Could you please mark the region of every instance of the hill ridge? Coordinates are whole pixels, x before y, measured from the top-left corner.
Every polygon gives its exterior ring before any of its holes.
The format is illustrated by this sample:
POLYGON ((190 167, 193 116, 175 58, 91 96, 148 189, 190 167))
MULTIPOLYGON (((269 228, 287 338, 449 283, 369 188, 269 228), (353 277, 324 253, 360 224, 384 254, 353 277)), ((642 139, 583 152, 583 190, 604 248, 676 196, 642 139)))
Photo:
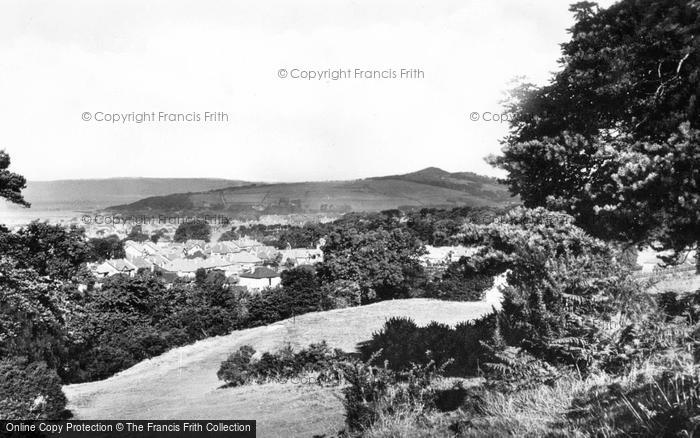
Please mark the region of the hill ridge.
POLYGON ((132 203, 112 206, 107 210, 134 212, 161 210, 172 211, 208 211, 240 213, 258 213, 279 214, 325 212, 334 213, 345 213, 351 211, 378 211, 397 208, 478 206, 501 206, 518 201, 510 196, 506 187, 495 178, 478 175, 470 172, 448 172, 436 167, 429 167, 412 173, 342 181, 327 181, 258 183, 242 184, 235 187, 221 187, 204 192, 176 193, 160 196, 151 196, 132 203))

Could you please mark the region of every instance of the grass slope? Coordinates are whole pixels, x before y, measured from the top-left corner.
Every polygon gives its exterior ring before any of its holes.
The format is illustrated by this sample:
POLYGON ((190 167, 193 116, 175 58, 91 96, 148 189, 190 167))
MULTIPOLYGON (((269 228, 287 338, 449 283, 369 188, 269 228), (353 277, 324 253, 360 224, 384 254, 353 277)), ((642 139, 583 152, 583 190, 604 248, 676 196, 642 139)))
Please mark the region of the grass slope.
POLYGON ((435 320, 452 325, 490 312, 490 304, 483 302, 474 303, 452 302, 423 299, 387 301, 366 306, 312 313, 266 326, 237 331, 225 336, 210 338, 187 346, 174 349, 160 356, 142 362, 106 380, 65 386, 64 390, 69 401, 69 407, 78 419, 254 419, 258 421, 258 437, 308 437, 317 434, 336 431, 343 427, 344 413, 338 388, 321 388, 314 385, 270 384, 221 389, 222 382, 217 379, 216 374, 220 364, 231 352, 246 344, 252 345, 257 351, 277 350, 288 343, 297 348, 325 340, 332 346, 353 352, 358 342, 369 339, 372 333, 380 329, 387 318, 394 316, 410 316, 421 326, 435 320))

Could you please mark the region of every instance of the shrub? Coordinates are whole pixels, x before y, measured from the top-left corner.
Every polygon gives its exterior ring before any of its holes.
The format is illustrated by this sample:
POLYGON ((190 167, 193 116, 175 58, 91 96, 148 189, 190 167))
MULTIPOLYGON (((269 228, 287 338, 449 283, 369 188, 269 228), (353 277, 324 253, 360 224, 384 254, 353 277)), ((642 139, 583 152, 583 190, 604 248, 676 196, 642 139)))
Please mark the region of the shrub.
POLYGON ((289 345, 275 353, 265 352, 258 359, 254 359, 255 351, 251 346, 246 345, 230 355, 221 365, 217 375, 219 379, 225 381, 228 386, 238 386, 253 383, 264 383, 271 380, 276 381, 285 381, 297 378, 312 373, 317 373, 316 382, 320 384, 329 383, 338 384, 340 380, 339 366, 341 362, 349 359, 349 355, 338 349, 330 349, 325 342, 310 344, 308 348, 295 352, 289 345))
POLYGON ((463 257, 458 261, 450 263, 439 279, 428 282, 424 295, 426 297, 445 300, 460 301, 478 301, 482 299, 484 292, 495 284, 492 276, 474 272, 468 266, 468 258, 463 257))
POLYGON ((224 380, 229 386, 237 386, 249 383, 251 377, 250 375, 251 361, 255 351, 251 346, 246 345, 243 346, 237 351, 233 353, 221 364, 220 368, 217 372, 217 376, 219 380, 224 380))
POLYGON ((570 420, 577 422, 580 428, 591 434, 603 434, 610 437, 661 437, 692 436, 700 430, 700 378, 695 370, 691 373, 666 371, 650 377, 642 375, 638 380, 595 387, 591 389, 584 395, 574 400, 573 409, 569 415, 570 420))
POLYGON ((546 384, 551 384, 560 377, 560 372, 553 366, 544 361, 536 358, 521 349, 513 347, 495 348, 483 342, 482 346, 486 350, 485 359, 482 368, 487 379, 487 387, 496 389, 503 392, 510 392, 523 389, 534 388, 546 384))
POLYGON ((433 361, 425 365, 413 365, 407 371, 397 372, 390 369, 385 365, 380 367, 371 364, 378 358, 376 354, 366 362, 348 362, 343 364, 343 377, 348 384, 343 390, 346 415, 346 424, 350 432, 362 432, 370 428, 380 417, 393 416, 408 412, 420 412, 433 408, 436 400, 436 391, 431 385, 435 377, 440 374, 441 370, 436 368, 433 361))
POLYGON ((361 304, 362 292, 357 282, 344 280, 338 280, 321 286, 321 295, 323 296, 324 302, 323 309, 334 309, 358 306, 361 304))
POLYGON ((658 299, 659 308, 662 310, 669 320, 679 317, 691 323, 695 323, 700 322, 700 290, 695 292, 688 294, 682 296, 675 292, 671 291, 659 294, 658 299))
POLYGON ((66 399, 61 388, 61 381, 55 371, 50 369, 42 362, 36 362, 28 363, 20 358, 0 360, 0 420, 15 420, 19 419, 36 420, 58 420, 70 417, 70 413, 65 409, 66 399))
POLYGON ((549 212, 540 208, 532 210, 517 208, 488 225, 473 225, 466 228, 465 243, 478 244, 483 248, 470 258, 466 268, 481 274, 500 274, 505 272, 508 285, 503 291, 503 301, 499 319, 501 335, 506 345, 522 348, 535 357, 554 364, 575 367, 582 373, 595 371, 606 352, 598 348, 597 341, 608 334, 604 333, 604 326, 613 324, 614 316, 621 322, 628 316, 634 316, 650 304, 641 293, 639 285, 630 278, 629 270, 618 263, 616 249, 602 241, 590 236, 573 224, 573 219, 566 214, 549 212))
POLYGON ((496 332, 497 319, 493 314, 478 320, 461 323, 454 328, 434 322, 425 327, 418 327, 411 318, 399 317, 390 318, 379 332, 374 333, 371 340, 361 343, 359 349, 362 359, 367 361, 375 354, 378 360, 386 363, 389 368, 396 371, 407 371, 415 364, 426 365, 431 362, 442 364, 452 361, 444 368, 445 374, 451 376, 474 376, 479 374, 479 363, 486 359, 486 351, 480 340, 491 340, 496 332))

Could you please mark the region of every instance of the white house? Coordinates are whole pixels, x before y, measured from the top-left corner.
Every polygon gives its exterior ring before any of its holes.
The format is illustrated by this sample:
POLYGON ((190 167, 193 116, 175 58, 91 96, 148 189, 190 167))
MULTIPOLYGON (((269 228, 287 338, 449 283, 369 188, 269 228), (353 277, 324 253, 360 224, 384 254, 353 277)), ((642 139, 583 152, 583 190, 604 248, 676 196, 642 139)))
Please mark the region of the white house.
POLYGON ((290 249, 280 250, 282 257, 280 264, 284 266, 291 262, 294 266, 305 265, 312 265, 323 261, 323 252, 319 249, 293 248, 295 249, 290 249))
POLYGON ((223 257, 213 256, 208 258, 197 258, 189 259, 181 258, 173 260, 160 267, 163 272, 177 275, 179 277, 194 278, 198 269, 203 269, 208 272, 214 270, 222 271, 225 275, 230 276, 238 274, 243 270, 240 265, 227 260, 223 257))
POLYGON ((97 276, 106 277, 118 274, 123 274, 133 276, 138 269, 134 264, 125 259, 109 259, 96 267, 94 272, 97 276))
POLYGON ((223 241, 210 245, 207 249, 208 254, 216 255, 225 256, 229 254, 240 252, 242 250, 239 246, 232 242, 228 241, 223 241))
POLYGON ((242 252, 228 254, 224 258, 231 263, 239 265, 244 271, 252 271, 256 266, 260 266, 262 264, 262 260, 258 257, 245 251, 240 251, 242 252))
POLYGON ((258 267, 253 272, 243 273, 239 275, 239 285, 247 287, 250 291, 258 291, 267 288, 274 287, 280 284, 281 280, 278 272, 267 267, 258 267))
POLYGON ((264 261, 271 261, 275 259, 280 253, 280 251, 274 247, 270 246, 261 246, 259 247, 251 248, 248 252, 256 256, 264 261))
POLYGON ((147 255, 160 254, 162 250, 163 249, 156 244, 150 241, 146 241, 141 244, 144 251, 147 255))
POLYGON ((144 257, 144 261, 145 260, 155 266, 161 267, 169 263, 170 263, 171 260, 161 254, 152 254, 144 257))
POLYGON ((438 247, 426 245, 427 254, 421 255, 420 260, 423 265, 428 266, 447 264, 457 261, 462 257, 469 257, 475 254, 481 247, 453 246, 444 246, 438 247))
POLYGON ((130 260, 134 258, 147 256, 148 254, 144 248, 140 243, 134 241, 128 240, 124 242, 124 249, 126 256, 126 258, 130 260))
POLYGON ((192 239, 187 241, 185 244, 184 253, 188 256, 192 256, 198 253, 205 254, 206 252, 206 242, 203 240, 198 240, 192 239))
POLYGON ((258 247, 263 246, 263 244, 253 239, 247 237, 243 237, 243 238, 233 241, 233 243, 237 245, 239 247, 244 250, 250 250, 250 249, 258 247))
POLYGON ((154 263, 150 262, 146 257, 137 257, 130 260, 129 261, 130 263, 136 267, 137 271, 143 269, 153 271, 154 267, 154 263))

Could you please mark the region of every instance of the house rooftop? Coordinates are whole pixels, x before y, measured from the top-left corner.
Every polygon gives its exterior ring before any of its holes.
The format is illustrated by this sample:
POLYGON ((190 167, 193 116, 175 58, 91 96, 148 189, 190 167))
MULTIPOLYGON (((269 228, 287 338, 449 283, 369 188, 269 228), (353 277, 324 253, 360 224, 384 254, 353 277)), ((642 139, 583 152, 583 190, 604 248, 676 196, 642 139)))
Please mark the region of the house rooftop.
POLYGON ((236 253, 233 253, 228 256, 228 260, 229 260, 233 263, 260 263, 263 261, 259 257, 244 251, 236 253))
POLYGON ((204 240, 194 239, 190 239, 185 242, 185 245, 186 249, 190 249, 196 246, 198 246, 205 249, 206 243, 204 240))
POLYGON ((133 265, 138 269, 145 268, 150 268, 152 267, 152 263, 141 257, 135 257, 129 262, 133 265))
POLYGON ((280 276, 278 272, 270 268, 266 267, 258 267, 251 273, 243 273, 238 276, 244 278, 258 279, 262 279, 275 278, 280 276))
POLYGON ((286 257, 303 257, 316 256, 323 255, 323 251, 319 249, 295 248, 288 249, 284 249, 279 251, 286 257))
POLYGON ((241 251, 240 247, 232 242, 227 241, 217 242, 217 243, 210 246, 209 252, 214 253, 218 253, 225 254, 237 252, 241 251))
POLYGON ((163 270, 171 272, 194 272, 201 268, 204 269, 210 269, 221 268, 234 265, 234 263, 219 257, 210 257, 206 259, 201 258, 187 259, 181 258, 173 260, 169 263, 164 264, 162 267, 163 270))
POLYGON ((233 241, 233 243, 242 248, 250 248, 254 247, 263 246, 262 243, 259 242, 253 239, 247 237, 243 237, 243 238, 236 240, 233 241))
POLYGON ((109 271, 107 265, 120 272, 128 272, 136 270, 136 266, 131 263, 125 259, 109 259, 100 265, 96 267, 96 273, 108 273, 109 271))

